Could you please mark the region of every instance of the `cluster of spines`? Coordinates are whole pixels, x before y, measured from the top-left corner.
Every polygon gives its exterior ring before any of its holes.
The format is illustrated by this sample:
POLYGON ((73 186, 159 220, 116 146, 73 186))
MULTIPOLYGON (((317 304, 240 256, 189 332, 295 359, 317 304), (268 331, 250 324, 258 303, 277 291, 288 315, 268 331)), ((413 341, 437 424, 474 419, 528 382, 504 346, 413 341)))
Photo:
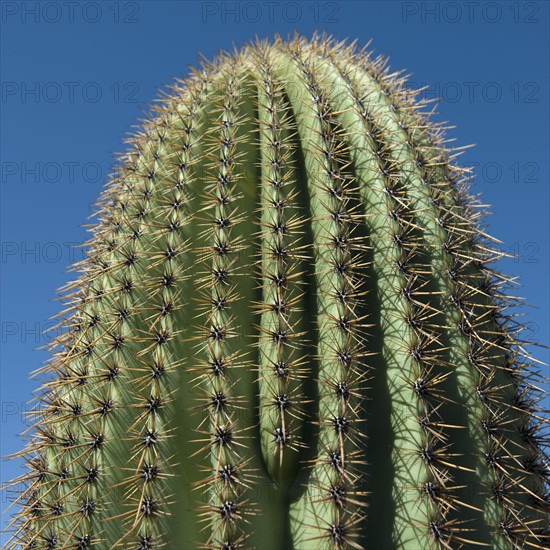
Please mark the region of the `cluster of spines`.
POLYGON ((207 504, 202 506, 201 517, 210 533, 206 545, 210 548, 237 548, 244 538, 243 523, 245 514, 243 496, 246 480, 245 460, 242 455, 243 444, 238 425, 239 399, 233 388, 237 380, 236 370, 245 366, 242 350, 232 348, 230 339, 243 337, 238 321, 230 309, 240 299, 236 292, 236 279, 239 275, 234 267, 240 250, 242 237, 238 234, 239 214, 239 163, 238 144, 244 139, 240 129, 244 122, 239 113, 242 74, 238 72, 240 57, 229 58, 216 81, 219 88, 214 90, 212 115, 214 122, 213 133, 207 137, 213 141, 206 157, 211 161, 203 174, 206 180, 203 211, 207 218, 204 229, 206 274, 201 283, 206 311, 204 311, 205 329, 199 348, 205 359, 199 383, 205 396, 205 407, 208 411, 205 428, 200 431, 206 435, 204 450, 210 458, 209 476, 198 486, 205 491, 207 504))
POLYGON ((406 448, 397 449, 402 454, 417 453, 426 467, 425 480, 414 487, 426 502, 424 529, 445 548, 451 539, 464 543, 469 542, 465 536, 467 529, 464 525, 453 525, 447 518, 448 512, 457 508, 461 504, 454 495, 453 475, 456 459, 448 445, 449 431, 459 427, 445 422, 445 405, 450 401, 444 389, 446 377, 450 375, 451 367, 444 360, 445 349, 442 342, 445 325, 439 318, 441 314, 428 286, 430 270, 417 219, 417 214, 407 193, 403 171, 407 169, 388 138, 391 130, 384 128, 375 98, 371 102, 369 92, 360 89, 354 70, 338 60, 346 56, 329 54, 330 60, 345 81, 353 100, 354 108, 363 122, 365 135, 369 137, 372 158, 378 159, 378 170, 384 181, 384 192, 387 196, 390 236, 399 255, 393 266, 401 285, 397 290, 403 307, 400 314, 402 322, 410 328, 412 338, 406 345, 406 350, 412 361, 412 371, 403 375, 403 379, 412 389, 417 401, 416 406, 418 422, 421 432, 421 438, 416 449, 406 448))
POLYGON ((294 172, 291 166, 294 149, 290 133, 294 130, 289 113, 289 106, 283 97, 281 84, 275 77, 268 49, 264 46, 254 57, 258 71, 258 109, 262 182, 259 192, 262 205, 260 209, 261 225, 260 238, 262 243, 258 261, 262 283, 262 300, 258 308, 261 319, 258 329, 260 336, 258 344, 259 355, 260 410, 266 411, 259 416, 263 452, 270 472, 275 479, 279 479, 283 466, 283 461, 289 449, 295 452, 299 449, 299 436, 294 427, 295 422, 300 416, 301 397, 300 392, 300 359, 296 357, 305 336, 297 327, 299 294, 298 267, 302 255, 298 245, 298 233, 303 221, 297 211, 294 172))
MULTIPOLYGON (((414 233, 414 226, 411 222, 407 204, 403 199, 397 175, 399 165, 383 142, 377 127, 378 112, 366 104, 347 72, 341 70, 333 57, 331 70, 340 75, 353 101, 353 108, 358 112, 361 125, 360 131, 366 138, 367 155, 372 159, 371 177, 378 180, 377 187, 373 187, 373 181, 367 181, 373 193, 379 192, 385 196, 385 207, 381 214, 388 217, 380 233, 371 232, 371 239, 383 243, 384 254, 375 247, 374 263, 386 273, 393 271, 391 278, 381 274, 380 279, 388 278, 388 284, 382 281, 378 284, 387 285, 385 292, 393 296, 395 310, 386 315, 382 321, 389 326, 399 321, 400 327, 395 333, 387 335, 393 349, 401 347, 404 361, 399 363, 399 379, 391 382, 396 385, 403 384, 408 393, 402 400, 407 402, 412 416, 417 415, 427 423, 430 411, 427 393, 435 388, 439 378, 432 373, 429 365, 435 363, 435 358, 428 353, 428 347, 437 342, 428 326, 429 312, 421 308, 421 304, 416 303, 418 287, 422 286, 421 278, 425 269, 417 260, 417 243, 414 233)), ((421 436, 414 437, 410 434, 403 436, 400 432, 407 429, 400 425, 396 429, 400 443, 395 444, 398 452, 413 462, 415 449, 410 447, 411 443, 418 445, 418 452, 426 456, 430 447, 421 436)), ((398 479, 400 492, 411 490, 410 481, 405 477, 398 479)), ((431 460, 427 467, 427 480, 434 465, 431 460)), ((367 211, 367 218, 376 214, 375 210, 367 211)))
MULTIPOLYGON (((123 489, 120 519, 126 527, 114 544, 144 549, 156 548, 162 545, 165 521, 171 502, 167 487, 175 457, 169 453, 169 441, 174 435, 170 426, 173 414, 172 395, 176 389, 174 374, 183 365, 173 345, 182 339, 172 318, 178 315, 187 297, 181 296, 181 285, 185 278, 188 243, 184 236, 188 225, 193 223, 192 217, 186 208, 189 182, 192 177, 192 147, 198 139, 193 130, 197 123, 196 110, 205 99, 208 80, 207 75, 197 73, 187 96, 179 105, 173 102, 161 109, 157 123, 143 142, 151 148, 147 150, 138 144, 137 149, 140 154, 131 170, 143 187, 138 196, 144 198, 136 206, 135 218, 143 220, 144 226, 135 227, 126 220, 132 240, 139 240, 142 234, 152 237, 144 245, 141 254, 148 262, 140 281, 148 297, 137 307, 143 320, 136 339, 139 343, 135 350, 135 364, 132 368, 132 402, 127 408, 136 410, 127 429, 129 436, 129 474, 114 487, 123 489)), ((116 514, 111 520, 119 520, 116 514)))
POLYGON ((319 373, 318 377, 319 437, 310 486, 304 505, 311 515, 307 520, 312 531, 312 539, 325 540, 332 547, 341 548, 349 546, 358 548, 356 526, 364 517, 364 496, 360 489, 360 468, 366 458, 361 450, 364 446, 361 429, 361 397, 367 375, 363 357, 363 321, 355 311, 362 296, 360 278, 355 274, 365 267, 361 262, 360 252, 364 244, 357 240, 353 232, 360 218, 351 205, 355 193, 346 158, 345 134, 330 106, 324 83, 317 76, 312 55, 308 56, 297 43, 284 50, 297 68, 297 80, 304 88, 298 99, 306 104, 305 124, 310 132, 308 137, 311 141, 305 150, 305 163, 308 174, 312 221, 318 306, 317 328, 319 373))
POLYGON ((155 208, 141 207, 148 212, 146 227, 133 228, 132 239, 145 232, 153 236, 144 254, 151 257, 142 281, 149 294, 148 304, 142 307, 144 319, 150 327, 137 352, 138 364, 134 369, 135 375, 133 383, 135 404, 129 405, 138 412, 129 428, 131 448, 128 464, 128 476, 117 485, 124 489, 123 498, 126 510, 120 516, 128 526, 114 545, 121 543, 144 550, 160 547, 163 541, 164 523, 160 520, 168 514, 172 498, 168 491, 175 456, 170 454, 168 441, 175 436, 170 425, 174 412, 173 395, 177 390, 173 372, 184 365, 171 343, 181 341, 183 336, 174 319, 189 300, 181 291, 187 266, 189 242, 186 238, 187 228, 195 222, 187 205, 195 160, 193 150, 198 138, 197 127, 197 112, 206 98, 209 79, 206 73, 196 74, 194 83, 189 83, 187 96, 179 102, 168 102, 166 110, 162 110, 154 134, 145 142, 152 144, 152 149, 145 154, 151 159, 137 174, 144 183, 143 196, 156 196, 155 208))
MULTIPOLYGON (((418 173, 417 180, 421 185, 408 184, 405 188, 407 195, 418 205, 415 222, 426 235, 432 257, 431 269, 439 284, 445 329, 465 344, 449 351, 463 357, 454 357, 451 365, 455 370, 459 361, 467 360, 471 374, 468 382, 471 393, 481 405, 481 414, 475 415, 476 407, 470 408, 470 429, 475 430, 483 443, 479 459, 494 471, 492 483, 485 486, 487 496, 496 500, 504 512, 493 527, 498 534, 514 545, 542 548, 548 536, 544 534, 544 510, 549 504, 543 491, 548 470, 540 453, 542 439, 535 437, 528 446, 537 456, 530 455, 531 472, 516 454, 522 446, 514 443, 515 431, 533 433, 529 418, 531 411, 523 411, 523 422, 517 422, 514 402, 522 393, 520 387, 506 376, 515 360, 513 348, 517 343, 498 321, 506 318, 505 303, 495 290, 495 285, 488 275, 493 274, 501 283, 507 281, 486 266, 500 257, 498 251, 493 251, 483 231, 474 221, 480 216, 473 207, 475 202, 462 191, 449 173, 461 173, 448 162, 448 151, 433 133, 434 125, 416 112, 422 106, 400 88, 394 77, 384 70, 385 59, 373 63, 357 56, 354 61, 359 62, 379 87, 389 106, 393 105, 393 113, 411 153, 410 171, 418 173), (527 506, 514 498, 513 493, 518 489, 525 494, 531 493, 533 504, 527 506), (522 511, 532 506, 538 508, 538 518, 531 520, 522 516, 522 511), (525 480, 536 478, 535 488, 529 487, 525 480), (511 403, 511 410, 505 410, 501 403, 511 403), (446 306, 452 304, 453 313, 446 306), (506 449, 507 444, 516 447, 506 449)), ((461 541, 461 534, 468 531, 464 525, 441 528, 436 522, 432 533, 443 546, 453 540, 461 541)))
POLYGON ((498 504, 501 510, 495 526, 497 533, 515 547, 543 548, 549 542, 547 485, 549 472, 547 461, 541 451, 544 447, 544 438, 537 435, 533 420, 540 426, 546 421, 537 415, 536 396, 541 391, 521 374, 517 359, 523 355, 521 342, 515 339, 508 325, 507 307, 511 302, 498 288, 509 280, 488 266, 502 256, 501 252, 494 250, 490 241, 479 226, 475 224, 476 217, 471 198, 462 194, 452 194, 453 180, 444 169, 448 163, 443 145, 426 139, 418 154, 418 162, 427 190, 428 199, 433 206, 433 215, 442 239, 441 246, 444 270, 450 276, 440 278, 448 290, 444 296, 458 313, 450 329, 467 341, 467 359, 474 375, 473 379, 476 398, 481 405, 482 413, 476 420, 484 447, 482 458, 492 471, 493 481, 485 486, 486 494, 498 504))
POLYGON ((171 457, 158 447, 168 435, 169 412, 161 419, 161 411, 168 410, 173 383, 170 375, 179 365, 168 349, 173 333, 170 317, 177 309, 176 279, 182 278, 182 240, 178 230, 186 219, 181 210, 175 209, 169 197, 182 194, 177 200, 184 202, 182 181, 170 182, 172 158, 167 143, 172 128, 168 119, 175 114, 166 106, 155 111, 159 118, 133 140, 134 150, 128 155, 99 202, 100 223, 88 245, 87 258, 75 266, 82 274, 80 279, 65 288, 67 305, 60 326, 70 328, 52 341, 54 360, 40 371, 55 377, 43 385, 43 406, 34 413, 38 419, 33 427, 38 435, 22 454, 33 466, 29 475, 21 481, 30 483, 18 500, 28 501, 16 518, 19 528, 12 541, 25 547, 64 548, 86 548, 98 543, 115 544, 117 540, 141 548, 155 548, 163 529, 156 521, 168 507, 164 487, 159 482, 171 468, 171 457), (130 475, 122 474, 127 455, 132 450, 130 475), (120 517, 129 520, 130 527, 113 527, 120 517), (36 474, 42 494, 37 497, 32 479, 36 474), (129 510, 117 515, 126 506, 129 510))

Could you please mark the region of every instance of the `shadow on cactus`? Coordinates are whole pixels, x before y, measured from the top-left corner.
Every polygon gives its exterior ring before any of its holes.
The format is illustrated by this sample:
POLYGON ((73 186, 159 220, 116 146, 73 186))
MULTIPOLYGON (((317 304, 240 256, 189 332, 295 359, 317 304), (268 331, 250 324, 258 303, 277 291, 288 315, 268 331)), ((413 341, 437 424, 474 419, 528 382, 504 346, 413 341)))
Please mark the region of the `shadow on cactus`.
POLYGON ((68 286, 52 361, 40 371, 49 375, 34 415, 34 434, 21 454, 28 466, 19 497, 8 548, 255 549, 354 549, 549 548, 547 442, 536 372, 517 335, 519 328, 506 313, 508 279, 490 267, 499 256, 480 226, 481 209, 467 193, 466 173, 451 161, 457 152, 445 145, 443 127, 431 122, 400 74, 389 72, 386 60, 329 37, 257 42, 207 64, 174 86, 137 133, 100 199, 97 223, 77 280, 68 286))

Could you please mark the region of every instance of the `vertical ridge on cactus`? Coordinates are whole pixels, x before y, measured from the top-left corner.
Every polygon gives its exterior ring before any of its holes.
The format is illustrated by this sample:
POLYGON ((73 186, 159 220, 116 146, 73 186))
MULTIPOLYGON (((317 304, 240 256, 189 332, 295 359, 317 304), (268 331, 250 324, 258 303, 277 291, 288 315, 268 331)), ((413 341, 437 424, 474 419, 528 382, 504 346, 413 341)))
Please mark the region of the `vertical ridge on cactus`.
POLYGON ((433 122, 399 73, 390 73, 386 60, 348 43, 317 35, 311 39, 259 41, 218 57, 175 84, 129 142, 130 147, 102 195, 86 258, 76 266, 80 277, 68 286, 50 362, 38 372, 46 375, 27 446, 17 456, 26 460, 27 472, 13 484, 22 486, 7 548, 340 549, 549 548, 547 420, 541 407, 541 379, 518 334, 521 329, 507 313, 509 279, 490 266, 499 256, 479 222, 483 211, 467 191, 467 173, 453 162, 458 151, 447 146, 444 127, 433 122))

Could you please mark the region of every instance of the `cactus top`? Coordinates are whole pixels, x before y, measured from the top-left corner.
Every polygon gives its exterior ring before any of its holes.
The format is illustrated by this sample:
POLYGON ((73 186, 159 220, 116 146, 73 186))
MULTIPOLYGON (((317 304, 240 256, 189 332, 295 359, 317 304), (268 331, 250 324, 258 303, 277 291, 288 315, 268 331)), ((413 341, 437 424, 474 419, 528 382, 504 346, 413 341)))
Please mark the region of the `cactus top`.
POLYGON ((78 279, 67 286, 60 334, 53 344, 30 441, 20 455, 28 462, 8 548, 270 549, 354 549, 548 548, 548 462, 534 371, 506 311, 506 278, 489 266, 498 257, 479 222, 481 210, 467 192, 465 172, 452 161, 457 151, 447 146, 443 126, 432 122, 401 74, 389 71, 387 61, 353 45, 318 36, 309 41, 297 36, 292 40, 258 41, 230 54, 224 53, 172 86, 130 143, 99 202, 98 217, 78 279))

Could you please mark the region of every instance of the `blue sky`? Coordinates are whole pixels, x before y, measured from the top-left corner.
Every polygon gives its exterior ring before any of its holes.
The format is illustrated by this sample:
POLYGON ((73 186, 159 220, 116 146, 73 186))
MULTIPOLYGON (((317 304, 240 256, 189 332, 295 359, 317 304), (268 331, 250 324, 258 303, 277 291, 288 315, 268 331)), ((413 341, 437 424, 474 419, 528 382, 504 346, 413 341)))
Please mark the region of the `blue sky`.
MULTIPOLYGON (((208 59, 221 49, 243 44, 255 36, 266 37, 298 31, 309 37, 314 30, 326 30, 338 38, 358 39, 361 45, 372 39, 374 51, 391 56, 391 67, 412 72, 411 86, 428 86, 425 97, 441 96, 436 120, 446 120, 458 127, 450 132, 457 145, 477 144, 463 155, 462 164, 475 166, 475 189, 492 208, 487 221, 490 233, 506 243, 501 247, 516 256, 500 263, 501 269, 521 280, 516 292, 531 305, 521 309, 531 337, 546 346, 549 342, 549 45, 549 4, 545 2, 330 2, 320 1, 288 2, 281 0, 273 2, 126 2, 2 2, 1 7, 1 240, 2 248, 1 309, 1 456, 21 447, 22 412, 37 383, 28 376, 48 358, 46 351, 37 349, 49 340, 38 333, 52 324, 47 320, 61 309, 54 291, 71 278, 66 268, 83 254, 76 246, 86 238, 85 224, 113 161, 113 152, 124 150, 123 139, 161 89, 175 77, 185 75, 189 65, 197 65, 199 51, 208 59)), ((0 462, 3 483, 21 472, 18 462, 0 462)), ((548 362, 548 350, 531 348, 536 358, 548 362)), ((6 495, 1 493, 2 509, 6 504, 6 495)))

